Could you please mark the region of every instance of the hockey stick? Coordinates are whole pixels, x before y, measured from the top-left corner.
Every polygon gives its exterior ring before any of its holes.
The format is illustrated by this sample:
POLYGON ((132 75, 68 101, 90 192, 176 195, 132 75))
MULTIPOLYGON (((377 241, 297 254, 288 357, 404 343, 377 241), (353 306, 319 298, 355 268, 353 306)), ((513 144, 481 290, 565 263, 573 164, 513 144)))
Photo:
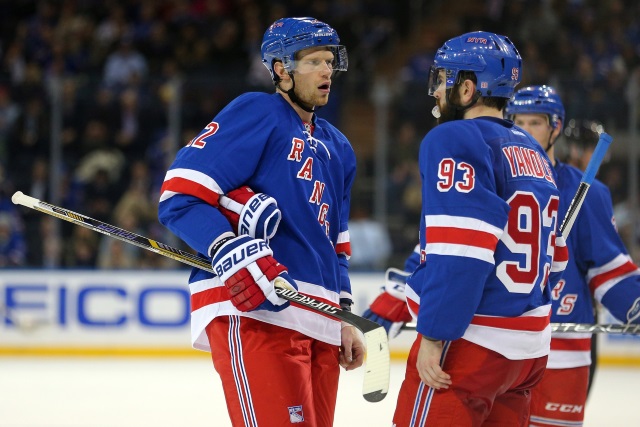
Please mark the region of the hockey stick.
POLYGON ((561 234, 565 237, 565 241, 571 230, 588 191, 595 177, 595 176, 612 140, 611 136, 603 132, 601 133, 596 147, 584 173, 577 190, 571 202, 567 212, 560 227, 561 234))
MULTIPOLYGON (((598 324, 576 323, 550 323, 552 332, 573 333, 595 333, 618 334, 640 335, 640 324, 598 324)), ((416 330, 416 323, 408 323, 402 326, 402 330, 416 330)))
MULTIPOLYGON (((276 293, 284 299, 322 314, 353 325, 364 334, 366 349, 366 360, 363 387, 363 395, 366 400, 372 402, 378 402, 385 397, 389 389, 390 363, 390 357, 388 345, 388 339, 385 329, 377 323, 308 296, 299 293, 293 289, 285 288, 276 281, 276 293)), ((12 197, 12 202, 44 213, 140 247, 203 270, 214 273, 210 261, 205 258, 182 250, 86 216, 39 200, 24 194, 18 190, 12 197)))

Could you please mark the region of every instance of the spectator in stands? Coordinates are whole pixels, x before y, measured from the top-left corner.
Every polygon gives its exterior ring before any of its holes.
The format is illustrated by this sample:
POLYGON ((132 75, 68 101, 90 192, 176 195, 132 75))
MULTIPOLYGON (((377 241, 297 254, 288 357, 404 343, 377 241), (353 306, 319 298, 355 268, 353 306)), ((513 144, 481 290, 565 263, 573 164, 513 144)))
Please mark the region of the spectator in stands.
POLYGON ((0 164, 4 164, 8 161, 10 140, 14 135, 14 128, 20 113, 20 108, 12 99, 9 90, 6 86, 0 86, 0 164))
POLYGON ((349 264, 351 270, 373 270, 380 269, 386 266, 387 260, 391 254, 392 248, 391 239, 385 224, 373 219, 363 203, 353 203, 351 218, 348 224, 352 253, 349 264))
POLYGON ((26 250, 22 232, 20 230, 18 217, 7 212, 0 212, 0 267, 4 268, 9 267, 15 267, 24 265, 26 256, 26 250))
POLYGON ((26 171, 31 170, 34 159, 39 156, 49 157, 50 137, 51 126, 49 114, 45 105, 45 100, 41 95, 32 97, 28 100, 22 113, 17 120, 15 129, 17 133, 16 139, 9 147, 9 152, 10 160, 7 165, 8 171, 14 176, 19 176, 26 171))
POLYGON ((72 229, 71 238, 65 241, 63 252, 64 259, 62 266, 72 268, 96 268, 99 239, 102 235, 84 227, 77 226, 72 229))
POLYGON ((126 36, 120 40, 118 49, 108 56, 104 68, 104 82, 106 86, 113 89, 120 90, 129 85, 145 78, 147 74, 147 64, 146 60, 139 52, 134 49, 133 42, 130 37, 126 36))

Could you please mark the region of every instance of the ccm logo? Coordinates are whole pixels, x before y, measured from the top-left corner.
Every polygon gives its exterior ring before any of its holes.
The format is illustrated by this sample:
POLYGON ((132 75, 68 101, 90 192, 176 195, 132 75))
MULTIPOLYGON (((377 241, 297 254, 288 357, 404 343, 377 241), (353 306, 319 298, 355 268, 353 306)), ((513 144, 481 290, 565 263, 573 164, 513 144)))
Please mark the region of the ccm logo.
POLYGON ((223 274, 231 269, 235 268, 236 265, 241 263, 246 259, 262 251, 268 251, 270 250, 266 242, 258 240, 250 242, 236 249, 231 253, 227 254, 215 267, 216 274, 219 276, 223 276, 223 274))
POLYGON ((579 405, 565 404, 549 402, 545 405, 545 410, 550 411, 560 412, 567 413, 582 413, 583 409, 583 405, 579 405))

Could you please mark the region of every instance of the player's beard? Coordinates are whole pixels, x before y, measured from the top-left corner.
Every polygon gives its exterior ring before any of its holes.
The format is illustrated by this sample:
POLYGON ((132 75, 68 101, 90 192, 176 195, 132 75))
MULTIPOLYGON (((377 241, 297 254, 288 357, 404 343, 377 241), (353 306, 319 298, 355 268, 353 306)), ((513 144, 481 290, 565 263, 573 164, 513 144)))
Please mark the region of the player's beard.
POLYGON ((296 86, 295 91, 296 95, 300 101, 304 102, 307 105, 317 107, 321 107, 327 104, 328 100, 328 95, 326 96, 320 95, 316 93, 317 89, 314 87, 309 90, 301 90, 296 86))
POLYGON ((437 124, 441 124, 447 122, 455 120, 460 120, 464 118, 464 114, 465 108, 456 107, 459 103, 459 98, 458 87, 454 86, 453 88, 446 91, 445 99, 444 101, 436 100, 440 111, 440 116, 437 120, 437 124))

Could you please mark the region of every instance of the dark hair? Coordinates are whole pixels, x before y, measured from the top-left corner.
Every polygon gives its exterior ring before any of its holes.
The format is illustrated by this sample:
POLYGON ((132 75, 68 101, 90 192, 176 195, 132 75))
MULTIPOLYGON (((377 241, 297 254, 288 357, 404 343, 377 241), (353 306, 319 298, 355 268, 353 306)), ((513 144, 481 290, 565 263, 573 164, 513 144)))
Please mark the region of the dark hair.
MULTIPOLYGON (((492 97, 483 97, 483 105, 489 107, 498 109, 500 111, 504 110, 509 100, 508 98, 498 97, 492 97)), ((470 80, 477 85, 477 78, 475 72, 466 70, 461 70, 458 74, 458 79, 456 84, 460 84, 466 80, 470 80)))
POLYGON ((483 104, 488 107, 492 107, 502 111, 505 109, 509 99, 500 97, 484 97, 483 100, 483 104))

